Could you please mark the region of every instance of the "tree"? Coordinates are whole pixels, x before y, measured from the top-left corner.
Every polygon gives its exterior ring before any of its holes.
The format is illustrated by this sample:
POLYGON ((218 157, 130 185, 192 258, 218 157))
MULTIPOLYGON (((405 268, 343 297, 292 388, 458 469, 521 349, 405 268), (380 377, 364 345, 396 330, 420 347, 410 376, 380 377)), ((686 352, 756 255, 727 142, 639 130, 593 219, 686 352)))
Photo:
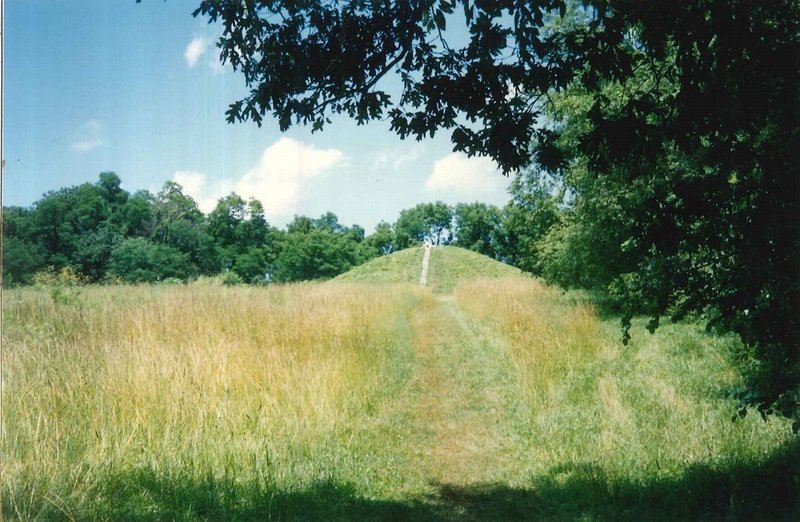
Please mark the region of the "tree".
POLYGON ((79 274, 85 277, 88 281, 95 282, 102 280, 105 276, 107 265, 114 249, 123 239, 122 235, 110 224, 104 223, 95 230, 81 235, 77 238, 72 258, 72 264, 79 274))
MULTIPOLYGON (((589 249, 593 256, 612 250, 620 264, 601 263, 597 278, 639 310, 652 314, 651 329, 665 312, 677 318, 692 311, 707 313, 713 326, 736 331, 756 352, 763 370, 746 399, 766 412, 778 410, 798 418, 800 399, 800 178, 796 173, 800 138, 796 115, 800 96, 800 5, 794 0, 710 0, 702 2, 619 2, 612 0, 585 0, 579 5, 560 0, 519 1, 431 0, 392 3, 367 0, 321 2, 204 0, 195 12, 222 23, 221 57, 242 72, 250 93, 228 109, 228 121, 254 120, 257 124, 270 111, 283 129, 300 122, 321 130, 333 114, 344 113, 360 123, 386 117, 400 136, 426 137, 447 128, 456 150, 493 157, 505 172, 535 163, 534 169, 563 180, 575 194, 575 212, 570 225, 600 231, 602 223, 622 225, 612 238, 589 249), (459 10, 469 30, 469 42, 461 48, 448 45, 446 27, 459 10), (400 76, 404 89, 394 97, 381 87, 381 79, 394 70, 400 76)), ((413 236, 406 230, 397 230, 399 245, 413 236)), ((589 237, 576 228, 563 237, 589 237)))
POLYGON ((247 205, 243 198, 234 193, 232 193, 227 196, 220 198, 216 206, 208 216, 207 231, 218 245, 222 247, 230 247, 239 243, 238 239, 240 234, 239 230, 247 215, 247 205))
POLYGON ((110 251, 112 237, 117 233, 111 221, 112 208, 104 196, 106 192, 99 184, 95 185, 85 183, 80 185, 49 192, 36 203, 30 216, 29 232, 32 241, 39 244, 45 252, 46 263, 57 268, 71 267, 82 275, 92 279, 99 277, 102 266, 110 251), (102 242, 106 243, 105 253, 98 245, 102 242))
POLYGON ((102 196, 113 210, 126 203, 128 199, 129 195, 126 191, 121 188, 121 180, 117 174, 113 172, 102 172, 99 176, 99 181, 95 184, 100 190, 102 196))
POLYGON ((648 329, 655 330, 663 314, 677 320, 689 313, 704 314, 710 329, 735 332, 753 349, 759 362, 749 388, 740 392, 741 406, 756 405, 763 413, 780 412, 795 418, 794 429, 800 429, 800 272, 800 181, 796 173, 798 128, 788 109, 800 103, 798 60, 800 49, 800 5, 787 3, 712 2, 700 5, 674 5, 667 13, 638 8, 616 14, 620 25, 633 31, 615 44, 616 56, 630 61, 630 70, 601 72, 589 66, 565 89, 553 95, 546 113, 559 138, 551 143, 559 168, 550 170, 558 174, 574 197, 570 217, 546 242, 544 268, 557 268, 563 280, 566 258, 585 260, 577 277, 615 297, 624 306, 623 341, 628 341, 632 313, 650 314, 648 329))
POLYGON ((459 203, 454 209, 453 216, 455 223, 455 236, 454 245, 472 250, 497 259, 500 255, 502 219, 500 210, 495 206, 477 202, 470 204, 459 203))
POLYGON ((125 282, 132 283, 144 282, 151 283, 170 278, 185 280, 197 275, 196 268, 191 262, 188 255, 170 246, 155 244, 143 238, 127 238, 113 250, 108 266, 110 275, 116 277, 125 282))
POLYGON ((142 190, 136 192, 128 198, 122 206, 117 209, 112 216, 112 220, 121 233, 127 236, 131 236, 150 237, 153 232, 154 224, 154 197, 148 191, 142 190))
POLYGON ((31 283, 33 274, 45 267, 45 253, 39 245, 11 236, 5 235, 2 242, 3 268, 3 285, 23 284, 27 284, 31 283))
POLYGON ((394 251, 395 239, 395 235, 394 230, 391 224, 381 221, 376 227, 375 231, 365 239, 365 247, 373 251, 366 257, 375 257, 392 253, 394 251))
MULTIPOLYGON (((510 187, 511 200, 505 207, 503 213, 503 231, 499 239, 502 256, 507 262, 531 273, 542 274, 539 243, 556 223, 562 219, 561 205, 563 197, 558 194, 559 190, 555 183, 542 178, 540 173, 535 171, 527 171, 517 174, 510 187)), ((553 281, 566 287, 582 284, 582 280, 570 279, 566 280, 561 279, 553 281)))
POLYGON ((297 231, 287 233, 285 244, 276 261, 276 269, 275 273, 277 281, 303 281, 332 278, 346 271, 360 263, 358 244, 353 241, 345 235, 336 233, 326 228, 314 228, 306 233, 297 231))
POLYGON ((448 242, 451 236, 450 231, 452 224, 452 209, 441 201, 433 203, 421 203, 412 208, 401 211, 400 215, 395 225, 396 249, 406 248, 412 245, 421 243, 426 239, 437 245, 448 242))
POLYGON ((364 229, 357 225, 351 227, 341 226, 335 213, 327 212, 315 220, 304 216, 298 216, 288 225, 286 233, 274 241, 281 246, 274 261, 276 281, 303 281, 330 278, 340 274, 361 263, 370 257, 368 250, 362 247, 364 239, 364 229))
POLYGON ((154 242, 173 247, 179 251, 187 254, 195 267, 203 274, 216 274, 222 269, 222 263, 217 254, 213 240, 206 231, 205 217, 191 197, 183 193, 183 189, 179 184, 169 180, 164 185, 161 191, 157 194, 153 203, 153 232, 151 237, 154 242))
POLYGON ((362 123, 388 116, 393 130, 402 137, 414 136, 418 139, 449 128, 456 150, 492 156, 506 172, 528 163, 530 137, 541 131, 536 128, 537 102, 556 80, 545 60, 549 46, 537 36, 543 9, 563 8, 565 2, 554 0, 536 2, 453 0, 394 2, 355 1, 342 3, 333 0, 320 2, 266 1, 252 2, 204 0, 193 14, 206 16, 210 22, 221 22, 224 31, 219 42, 221 58, 243 73, 250 94, 231 105, 227 113, 228 122, 251 120, 260 125, 266 112, 272 112, 283 131, 295 123, 310 124, 315 131, 323 128, 332 114, 344 113, 362 123), (460 49, 449 46, 446 36, 447 17, 455 14, 460 2, 470 33, 469 44, 460 49), (380 80, 393 71, 399 73, 403 83, 403 93, 395 98, 381 88, 380 80), (514 60, 505 56, 514 49, 514 60))

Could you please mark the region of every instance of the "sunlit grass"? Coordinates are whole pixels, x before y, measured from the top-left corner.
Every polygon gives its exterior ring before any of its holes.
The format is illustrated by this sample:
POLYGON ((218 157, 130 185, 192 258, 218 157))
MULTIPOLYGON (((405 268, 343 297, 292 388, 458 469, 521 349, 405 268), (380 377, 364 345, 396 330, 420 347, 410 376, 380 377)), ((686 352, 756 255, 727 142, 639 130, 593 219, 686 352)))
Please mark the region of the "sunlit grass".
MULTIPOLYGON (((210 279, 188 285, 125 287, 36 287, 6 291, 4 298, 2 488, 4 517, 27 520, 255 520, 266 519, 359 520, 638 520, 791 518, 798 513, 800 451, 784 421, 751 416, 732 424, 733 405, 723 393, 742 379, 734 363, 735 339, 708 335, 694 325, 664 325, 651 337, 637 321, 629 347, 620 344, 618 319, 600 320, 593 306, 524 277, 472 280, 455 274, 444 277, 442 267, 463 266, 464 256, 436 248, 440 280, 456 286, 453 297, 410 285, 349 284, 340 281, 261 288, 225 287, 210 279)), ((402 269, 410 273, 418 260, 409 254, 402 269)))
POLYGON ((450 294, 460 282, 467 282, 477 278, 525 277, 524 273, 519 269, 492 259, 472 251, 452 246, 438 246, 431 249, 430 265, 428 275, 428 285, 435 294, 450 294))
POLYGON ((239 483, 261 484, 265 490, 301 488, 326 479, 351 482, 380 481, 364 489, 381 491, 380 469, 363 472, 368 460, 380 462, 381 448, 363 445, 358 432, 393 389, 393 374, 402 379, 404 318, 416 299, 415 290, 311 285, 259 289, 192 286, 72 289, 68 304, 53 298, 53 292, 36 288, 5 292, 3 493, 5 513, 25 518, 61 512, 64 516, 84 518, 78 508, 119 514, 109 482, 112 478, 141 472, 157 480, 204 481, 230 477, 239 483))
POLYGON ((629 346, 621 345, 618 319, 600 321, 590 303, 575 303, 535 280, 512 279, 469 282, 456 287, 455 295, 458 306, 504 342, 519 394, 524 397, 530 473, 545 476, 555 471, 564 480, 590 467, 608 475, 609 485, 627 480, 642 481, 682 476, 692 465, 716 465, 759 458, 792 439, 784 420, 775 418, 764 422, 755 415, 731 423, 732 403, 724 397, 726 388, 741 383, 733 361, 734 339, 709 336, 695 325, 665 325, 650 336, 641 323, 634 324, 634 336, 629 346))
POLYGON ((373 259, 335 278, 335 282, 384 284, 401 283, 418 284, 419 280, 424 250, 420 247, 412 247, 373 259))

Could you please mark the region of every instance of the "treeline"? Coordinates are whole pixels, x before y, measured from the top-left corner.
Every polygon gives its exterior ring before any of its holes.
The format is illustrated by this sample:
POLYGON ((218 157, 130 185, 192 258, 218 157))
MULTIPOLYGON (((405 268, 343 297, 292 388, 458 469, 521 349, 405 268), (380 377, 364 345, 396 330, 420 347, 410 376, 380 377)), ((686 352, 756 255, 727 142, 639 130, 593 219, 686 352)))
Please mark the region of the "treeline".
POLYGON ((441 202, 421 204, 401 212, 395 223, 381 222, 370 236, 360 225, 343 226, 330 211, 316 219, 298 215, 283 231, 267 223, 264 206, 255 198, 248 201, 233 193, 220 199, 214 209, 206 216, 176 182, 168 181, 156 195, 144 190, 131 194, 121 188, 121 179, 113 172, 103 172, 96 183, 87 183, 50 192, 29 208, 5 207, 3 217, 3 281, 6 286, 33 283, 37 275, 67 271, 83 281, 136 283, 175 280, 185 281, 204 275, 224 274, 229 281, 253 283, 302 281, 331 278, 370 259, 429 240, 436 244, 454 244, 530 270, 533 266, 529 239, 539 230, 531 227, 530 209, 521 206, 522 196, 504 209, 482 203, 458 204, 454 208, 441 202))

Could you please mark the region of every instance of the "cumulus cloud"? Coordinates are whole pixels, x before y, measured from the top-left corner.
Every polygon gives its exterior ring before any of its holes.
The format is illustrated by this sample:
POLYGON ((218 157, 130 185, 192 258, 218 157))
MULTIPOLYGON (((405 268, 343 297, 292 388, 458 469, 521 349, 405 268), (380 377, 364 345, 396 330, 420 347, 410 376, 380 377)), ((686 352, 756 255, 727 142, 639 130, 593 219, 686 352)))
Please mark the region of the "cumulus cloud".
POLYGON ((184 193, 192 197, 197 203, 201 211, 208 213, 212 211, 215 207, 219 198, 230 193, 233 186, 231 182, 226 180, 209 183, 205 174, 194 171, 176 171, 173 176, 172 180, 179 184, 183 189, 184 193))
POLYGON ((184 57, 187 63, 190 68, 194 67, 198 62, 200 58, 206 51, 209 44, 208 40, 201 36, 196 35, 188 44, 184 52, 184 57))
POLYGON ((290 217, 297 212, 302 202, 302 195, 307 192, 313 179, 323 176, 332 170, 345 164, 345 155, 339 149, 319 149, 284 136, 276 142, 265 149, 257 165, 250 169, 237 179, 231 180, 210 182, 204 174, 191 171, 178 171, 173 176, 173 180, 181 185, 186 193, 193 197, 204 212, 210 212, 215 206, 218 199, 232 191, 247 199, 256 198, 264 204, 268 218, 281 220, 290 217))
POLYGON ((491 159, 484 157, 474 157, 470 158, 461 153, 451 153, 434 163, 432 172, 425 184, 425 191, 436 193, 444 193, 461 198, 476 198, 503 193, 505 189, 505 183, 495 164, 491 159))
POLYGON ((70 145, 71 149, 78 152, 88 152, 103 146, 107 143, 101 136, 102 126, 98 120, 91 119, 79 127, 75 133, 75 138, 70 145))

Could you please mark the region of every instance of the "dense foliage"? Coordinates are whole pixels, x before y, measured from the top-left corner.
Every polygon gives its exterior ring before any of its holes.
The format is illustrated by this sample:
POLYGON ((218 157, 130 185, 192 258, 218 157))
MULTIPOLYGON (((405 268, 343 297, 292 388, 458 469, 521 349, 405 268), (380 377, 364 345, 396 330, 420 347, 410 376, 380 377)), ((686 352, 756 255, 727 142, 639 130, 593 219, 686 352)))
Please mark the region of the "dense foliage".
POLYGON ((192 279, 200 275, 236 274, 228 280, 254 283, 306 280, 332 277, 383 252, 379 239, 366 238, 361 226, 346 227, 339 224, 335 215, 328 213, 317 220, 298 216, 284 232, 266 222, 263 205, 257 200, 246 201, 235 193, 223 197, 207 216, 200 211, 195 201, 175 182, 167 182, 156 195, 141 191, 131 194, 120 188, 120 178, 115 173, 101 173, 97 183, 88 183, 47 193, 30 208, 8 207, 3 209, 3 282, 7 285, 32 283, 37 273, 67 270, 87 282, 151 282, 192 279))
POLYGON ((297 216, 282 231, 267 223, 264 206, 256 199, 246 200, 234 193, 220 198, 212 211, 206 216, 179 184, 169 180, 156 195, 141 190, 131 195, 120 187, 121 181, 115 173, 103 172, 95 184, 88 183, 47 193, 30 208, 10 207, 3 208, 3 284, 8 285, 32 284, 36 280, 50 280, 60 272, 88 283, 151 283, 225 274, 224 281, 229 284, 301 281, 332 278, 370 259, 429 241, 434 244, 455 244, 499 259, 514 258, 500 241, 506 215, 494 206, 482 204, 460 204, 453 208, 442 202, 424 203, 402 211, 394 224, 380 222, 369 236, 360 225, 344 226, 331 211, 317 218, 297 216))

